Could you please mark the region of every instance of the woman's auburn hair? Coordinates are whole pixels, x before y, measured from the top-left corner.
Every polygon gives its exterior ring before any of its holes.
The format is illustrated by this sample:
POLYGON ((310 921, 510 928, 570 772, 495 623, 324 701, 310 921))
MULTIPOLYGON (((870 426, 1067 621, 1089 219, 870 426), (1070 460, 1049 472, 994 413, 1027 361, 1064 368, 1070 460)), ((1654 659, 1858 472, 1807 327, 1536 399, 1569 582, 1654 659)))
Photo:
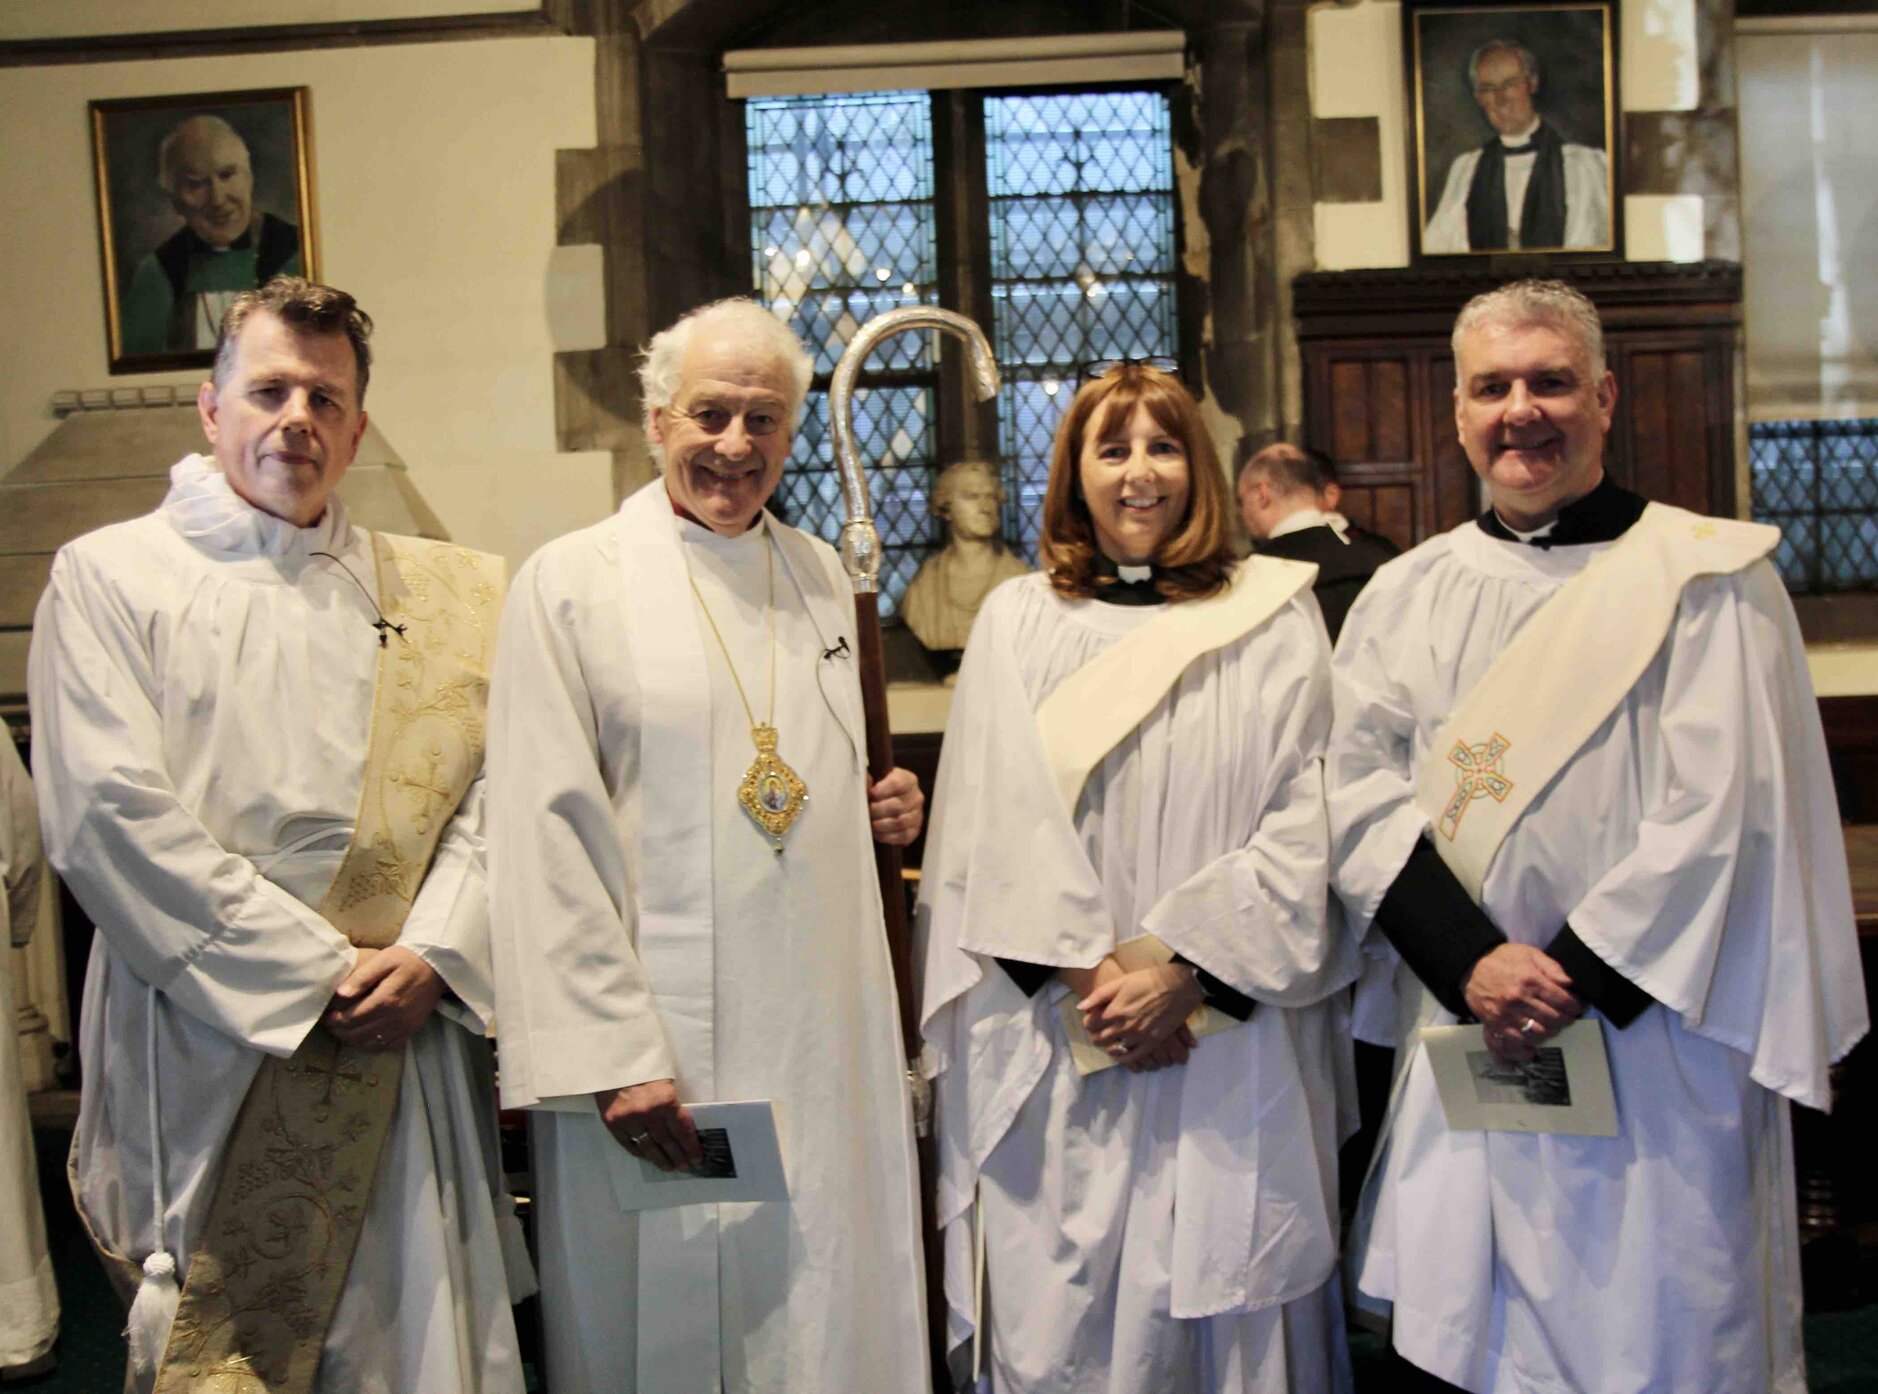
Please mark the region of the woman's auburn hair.
POLYGON ((1227 491, 1219 457, 1193 397, 1175 376, 1144 364, 1121 364, 1081 388, 1062 419, 1054 439, 1039 541, 1039 557, 1054 589, 1064 596, 1086 598, 1115 583, 1112 564, 1101 554, 1080 478, 1080 457, 1088 435, 1127 423, 1138 405, 1145 405, 1153 421, 1185 449, 1189 478, 1188 508, 1182 523, 1163 540, 1154 557, 1157 591, 1170 602, 1198 599, 1216 594, 1228 585, 1234 563, 1230 541, 1227 491))

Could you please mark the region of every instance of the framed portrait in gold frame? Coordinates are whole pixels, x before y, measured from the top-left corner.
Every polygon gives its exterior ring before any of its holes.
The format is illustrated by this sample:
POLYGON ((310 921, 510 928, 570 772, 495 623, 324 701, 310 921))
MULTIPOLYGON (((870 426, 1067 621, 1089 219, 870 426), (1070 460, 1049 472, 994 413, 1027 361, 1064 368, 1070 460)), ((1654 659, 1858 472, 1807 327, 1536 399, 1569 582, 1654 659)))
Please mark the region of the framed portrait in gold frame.
POLYGON ((1540 253, 1612 258, 1622 246, 1616 0, 1564 0, 1560 3, 1478 4, 1454 0, 1406 0, 1402 7, 1411 109, 1409 127, 1411 241, 1418 263, 1470 256, 1540 253))
POLYGON ((98 206, 110 373, 121 374, 209 365, 222 311, 233 296, 278 274, 319 275, 308 88, 299 87, 92 101, 89 108, 98 206))

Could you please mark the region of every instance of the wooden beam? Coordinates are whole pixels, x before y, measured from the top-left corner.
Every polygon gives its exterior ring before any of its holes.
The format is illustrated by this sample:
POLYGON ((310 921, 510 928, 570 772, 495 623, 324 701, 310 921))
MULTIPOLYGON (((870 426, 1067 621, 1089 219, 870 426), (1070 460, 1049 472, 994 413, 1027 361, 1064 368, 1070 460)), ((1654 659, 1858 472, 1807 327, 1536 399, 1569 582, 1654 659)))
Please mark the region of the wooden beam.
POLYGON ((572 32, 569 0, 543 0, 535 6, 502 13, 363 21, 297 24, 10 41, 0 42, 0 67, 47 66, 430 42, 485 38, 531 37, 572 32))

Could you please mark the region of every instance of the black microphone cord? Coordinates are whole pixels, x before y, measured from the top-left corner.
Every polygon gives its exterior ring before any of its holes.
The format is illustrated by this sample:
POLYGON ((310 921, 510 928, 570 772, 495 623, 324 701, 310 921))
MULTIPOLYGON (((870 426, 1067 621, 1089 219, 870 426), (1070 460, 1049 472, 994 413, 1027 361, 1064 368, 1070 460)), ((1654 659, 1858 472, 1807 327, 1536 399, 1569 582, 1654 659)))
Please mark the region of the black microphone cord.
POLYGON ((328 552, 315 550, 311 552, 311 556, 322 557, 332 561, 346 574, 372 607, 377 618, 372 622, 372 626, 378 633, 378 642, 381 648, 388 643, 388 632, 395 632, 403 639, 407 628, 404 624, 395 624, 388 621, 369 590, 340 558, 328 552))

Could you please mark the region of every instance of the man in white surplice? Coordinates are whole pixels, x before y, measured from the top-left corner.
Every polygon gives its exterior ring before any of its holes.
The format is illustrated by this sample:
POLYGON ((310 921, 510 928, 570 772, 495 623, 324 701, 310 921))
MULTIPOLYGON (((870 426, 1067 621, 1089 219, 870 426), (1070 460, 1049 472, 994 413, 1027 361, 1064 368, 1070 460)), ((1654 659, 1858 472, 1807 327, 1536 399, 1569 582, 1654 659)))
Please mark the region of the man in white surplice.
POLYGON ((1600 458, 1617 400, 1595 309, 1560 283, 1519 282, 1470 301, 1454 328, 1458 438, 1492 497, 1489 511, 1382 567, 1349 614, 1334 666, 1335 719, 1328 761, 1336 886, 1369 951, 1400 958, 1398 1078, 1384 1141, 1359 1213, 1353 1266, 1364 1299, 1393 1307, 1393 1347, 1408 1363, 1462 1389, 1743 1394, 1804 1389, 1789 1103, 1828 1106, 1827 1070, 1867 1029, 1844 856, 1820 721, 1792 608, 1770 563, 1776 531, 1646 503, 1605 476, 1600 458), (1618 1103, 1616 1137, 1449 1129, 1416 1027, 1476 1019, 1494 1056, 1520 1063, 1581 1017, 1602 1033, 1618 1103))
MULTIPOLYGON (((697 310, 651 340, 642 374, 647 433, 662 471, 606 521, 547 545, 518 573, 505 613, 491 709, 491 867, 504 1101, 532 1114, 549 1384, 559 1394, 924 1390, 928 1383, 916 1174, 902 1047, 869 833, 901 845, 918 833, 924 799, 910 773, 896 770, 868 790, 850 586, 829 547, 767 514, 812 372, 808 356, 783 323, 751 301, 729 300, 697 310), (644 1157, 669 1170, 699 1156, 689 1103, 772 1099, 791 1193, 786 1202, 691 1205, 624 1214, 608 1176, 644 1157), (738 802, 763 727, 808 794, 792 823, 771 832, 738 802)), ((793 806, 780 787, 770 813, 793 806)))
POLYGON ((48 1251, 31 1125, 20 1070, 12 970, 13 948, 26 943, 38 922, 41 897, 47 887, 33 788, 8 733, 0 728, 0 1377, 20 1378, 49 1369, 59 1322, 59 1303, 48 1251))
POLYGON ((980 1367, 993 1394, 1331 1394, 1349 1387, 1337 1264, 1336 1152, 1353 1107, 1342 992, 1355 975, 1354 945, 1326 916, 1327 840, 1320 757, 1329 722, 1326 632, 1310 594, 1314 566, 1269 558, 1230 563, 1228 486, 1196 405, 1177 378, 1129 363, 1082 387, 1058 428, 1039 549, 1046 572, 1008 581, 991 594, 970 635, 947 731, 919 902, 926 968, 922 1016, 938 1106, 938 1223, 945 1229, 948 1344, 956 1364, 980 1367), (1081 1073, 1066 1012, 1123 1066, 1081 1073))
MULTIPOLYGON (((342 1040, 404 1050, 402 1083, 361 1234, 319 1361, 318 1390, 446 1394, 523 1388, 502 1249, 486 1024, 492 1021, 479 778, 450 820, 396 945, 359 951, 315 910, 341 862, 358 815, 380 654, 373 544, 333 493, 363 437, 370 322, 346 293, 283 277, 231 306, 199 412, 214 454, 185 456, 156 512, 81 537, 60 550, 36 617, 30 664, 35 770, 48 855, 97 926, 86 983, 80 1044, 84 1084, 74 1157, 80 1212, 117 1272, 143 1265, 145 1285, 172 1282, 146 1261, 166 1253, 181 1278, 199 1244, 236 1117, 264 1055, 290 1056, 318 1022, 342 1040)), ((133 1368, 135 1388, 149 1388, 152 1370, 133 1368)))

